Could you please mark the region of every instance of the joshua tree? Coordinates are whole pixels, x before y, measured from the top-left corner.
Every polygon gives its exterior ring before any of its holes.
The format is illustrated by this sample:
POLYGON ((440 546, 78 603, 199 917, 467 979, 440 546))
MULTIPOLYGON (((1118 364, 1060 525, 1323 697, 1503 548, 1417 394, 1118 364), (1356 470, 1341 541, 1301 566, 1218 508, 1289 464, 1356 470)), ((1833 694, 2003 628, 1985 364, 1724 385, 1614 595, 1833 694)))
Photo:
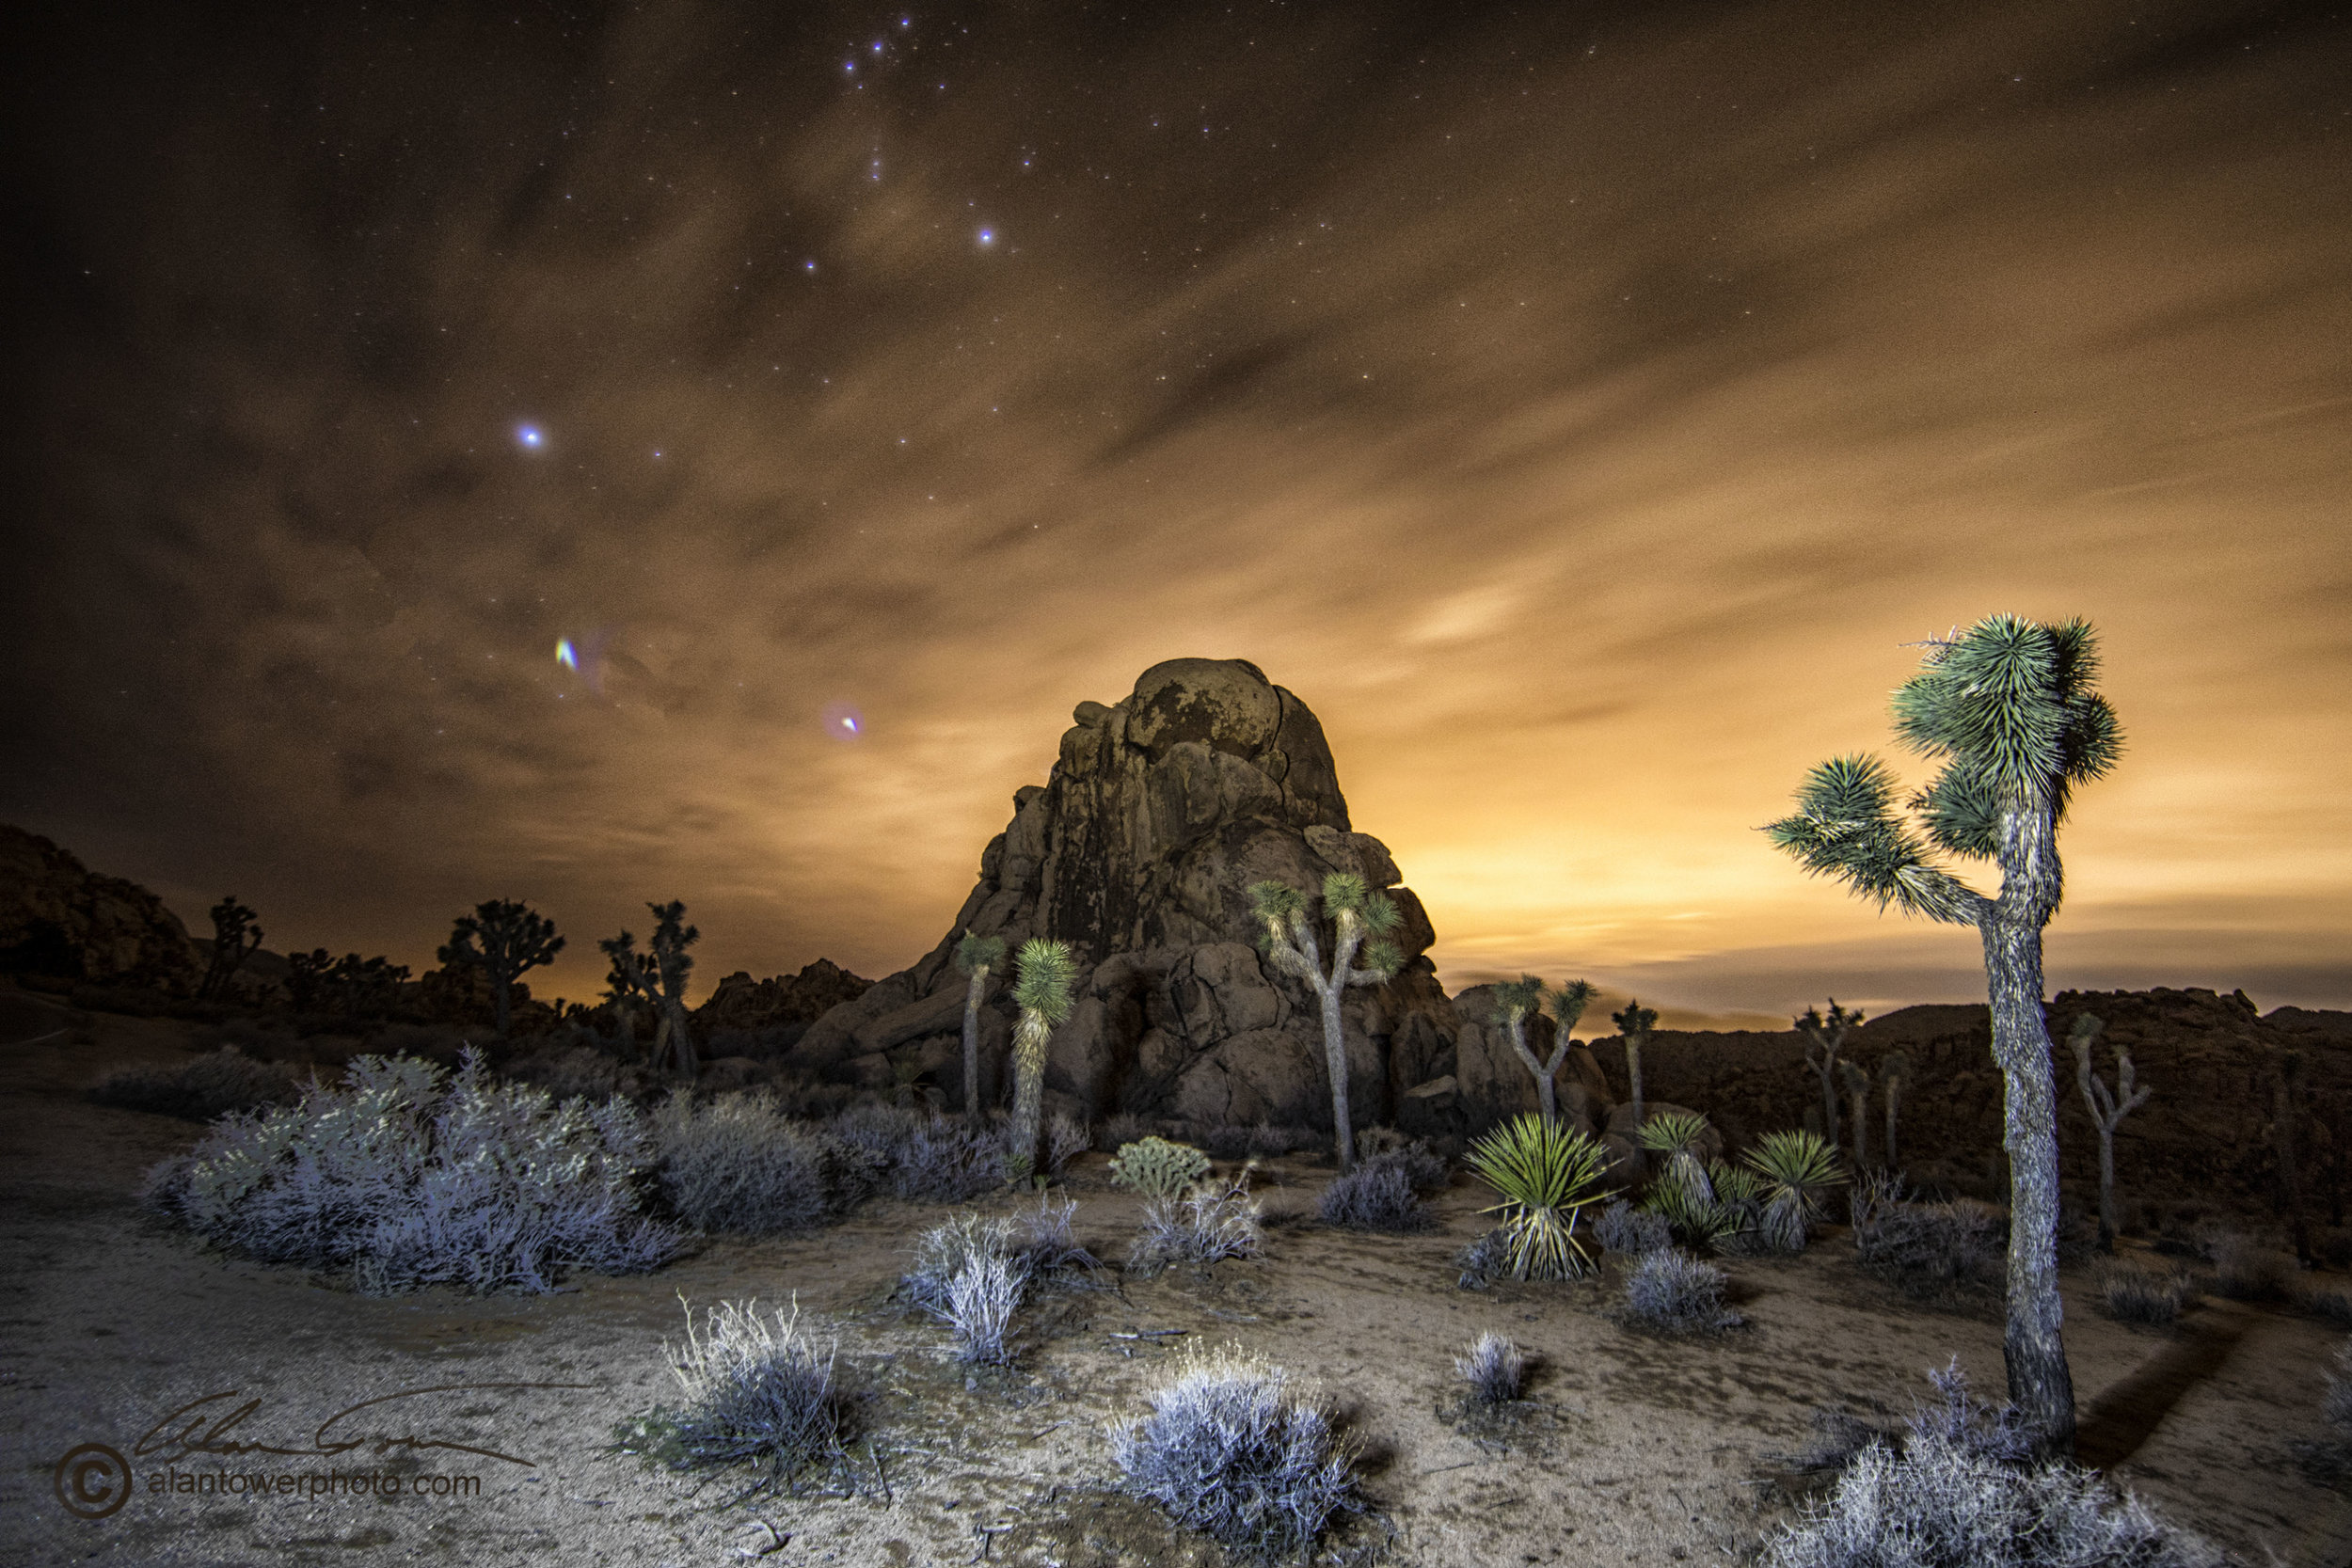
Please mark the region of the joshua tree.
POLYGON ((1798 791, 1796 812, 1764 830, 1810 873, 1835 875, 1881 906, 1979 929, 1987 971, 1994 1053, 2004 1073, 2011 1189, 2005 1346, 2009 1395, 2045 1452, 2072 1451, 2075 1402, 2063 1347, 2056 1258, 2058 1190, 2052 1047, 2042 1000, 2042 929, 2060 903, 2063 876, 2056 838, 2074 786, 2109 772, 2121 753, 2121 732, 2111 708, 2091 688, 2097 670, 2094 632, 2083 621, 2048 625, 1999 614, 1927 645, 1920 670, 1892 698, 1898 736, 1927 757, 1949 759, 1931 784, 1897 807, 1898 782, 1883 762, 1860 752, 1817 766, 1798 791), (2002 878, 1997 898, 1974 892, 1933 861, 1937 852, 1997 863, 2002 878))
POLYGON ((962 1028, 963 1073, 963 1095, 967 1120, 976 1130, 984 1124, 985 1116, 979 1094, 979 1010, 990 974, 1003 964, 1007 945, 1000 937, 976 937, 967 928, 957 948, 955 961, 960 971, 969 978, 962 1028))
POLYGON ((226 896, 209 911, 216 931, 208 967, 198 994, 208 1000, 226 994, 233 976, 248 956, 261 945, 263 935, 255 911, 241 904, 233 894, 226 896))
POLYGON ((1038 1159, 1042 1110, 1042 1081, 1045 1052, 1052 1031, 1070 1016, 1078 961, 1069 942, 1032 937, 1020 949, 1014 996, 1021 1012, 1013 1040, 1016 1089, 1008 1161, 1016 1180, 1025 1180, 1040 1168, 1038 1159))
POLYGON ((634 935, 627 930, 597 944, 612 961, 607 990, 617 1005, 642 998, 658 1021, 650 1058, 658 1069, 669 1064, 690 1077, 699 1067, 684 1002, 693 959, 686 949, 699 939, 699 928, 683 924, 685 905, 676 899, 667 904, 647 904, 657 922, 645 953, 636 951, 634 935))
POLYGON ((1623 1037, 1627 1058, 1633 1127, 1636 1144, 1645 1118, 1641 1052, 1658 1017, 1655 1009, 1642 1007, 1636 999, 1629 999, 1626 1007, 1611 1016, 1623 1037))
POLYGON ((1497 1006, 1517 1054, 1534 1078, 1543 1117, 1556 1118, 1556 1075, 1572 1044, 1570 1031, 1596 992, 1587 981, 1578 980, 1558 990, 1550 990, 1534 976, 1522 976, 1519 981, 1502 984, 1496 990, 1497 1006), (1553 1045, 1548 1060, 1539 1061, 1525 1040, 1525 1020, 1548 999, 1553 1006, 1556 1028, 1553 1045))
POLYGON ((552 923, 516 901, 490 900, 478 905, 473 914, 456 918, 450 942, 439 947, 437 957, 443 965, 463 964, 482 968, 492 985, 495 1009, 495 1033, 502 1038, 510 1026, 512 985, 525 971, 549 963, 564 945, 564 939, 557 935, 552 923))
POLYGON ((2068 1040, 2075 1054, 2077 1084, 2100 1137, 2099 1247, 2111 1253, 2119 1227, 2114 1197, 2113 1135, 2123 1118, 2152 1095, 2149 1086, 2135 1087, 2136 1072, 2128 1048, 2118 1045, 2116 1087, 2112 1093, 2092 1069, 2093 1047, 2104 1027, 2104 1020, 2087 1013, 2076 1016, 2068 1040))
POLYGON ((1794 1026, 1805 1038, 1805 1062, 1820 1081, 1823 1114, 1822 1135, 1834 1150, 1839 1144, 1839 1115, 1836 1091, 1838 1056, 1849 1033, 1864 1020, 1860 1009, 1843 1009, 1832 996, 1827 1018, 1813 1006, 1793 1020, 1794 1026))
POLYGON ((1871 1081, 1868 1071, 1848 1059, 1839 1063, 1840 1081, 1846 1092, 1852 1124, 1852 1167, 1858 1172, 1868 1167, 1867 1144, 1868 1107, 1871 1081))
POLYGON ((1884 1105, 1885 1130, 1885 1164, 1890 1171, 1899 1169, 1897 1134, 1899 1102, 1911 1072, 1908 1055, 1899 1049, 1888 1053, 1882 1060, 1879 1070, 1884 1105))
POLYGON ((1337 1162, 1343 1175, 1354 1169, 1355 1152, 1348 1095, 1348 1070, 1341 1012, 1341 1001, 1346 987, 1383 984, 1395 974, 1403 957, 1389 936, 1401 918, 1393 902, 1352 873, 1333 873, 1325 879, 1322 902, 1332 927, 1331 965, 1325 971, 1310 895, 1278 882, 1261 881, 1247 890, 1263 929, 1259 944, 1279 969, 1307 982, 1319 998, 1335 1119, 1337 1162), (1355 967, 1359 945, 1364 966, 1355 967))

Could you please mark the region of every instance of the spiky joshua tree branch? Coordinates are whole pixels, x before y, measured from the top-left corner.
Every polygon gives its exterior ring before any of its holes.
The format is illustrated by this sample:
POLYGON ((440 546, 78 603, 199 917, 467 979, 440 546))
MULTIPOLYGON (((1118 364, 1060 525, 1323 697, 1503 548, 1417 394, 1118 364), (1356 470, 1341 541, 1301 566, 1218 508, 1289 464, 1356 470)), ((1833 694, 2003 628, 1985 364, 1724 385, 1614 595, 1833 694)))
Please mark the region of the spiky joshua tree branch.
POLYGON ((2056 1254, 2058 1192, 2052 1048, 2042 1001, 2042 929, 2060 904, 2063 880, 2056 836, 2074 787, 2108 773, 2122 754, 2121 732, 2111 706, 2091 688, 2099 671, 2094 632, 2080 619, 2052 626, 2003 613, 1926 644, 1919 671, 1892 696, 1895 733, 1908 747, 1945 765, 1934 780, 1899 805, 1896 777, 1878 758, 1857 752, 1816 766, 1797 792, 1795 812, 1763 830, 1809 873, 1835 877, 1882 908, 1979 929, 1987 972, 1994 1053, 2004 1073, 2011 1189, 2005 1348, 2010 1397, 2047 1453, 2072 1451, 2075 1403, 2062 1340, 2056 1254), (1977 893, 1938 863, 1941 856, 1994 862, 2002 875, 1997 897, 1977 893))
POLYGON ((233 894, 225 896, 209 911, 216 931, 210 959, 199 994, 208 1000, 226 994, 234 975, 249 955, 260 947, 263 935, 255 911, 241 904, 233 894))
POLYGON ((1334 873, 1325 878, 1321 902, 1330 928, 1331 952, 1328 969, 1325 967, 1311 895, 1277 881, 1260 881, 1247 890, 1262 929, 1259 945, 1278 969, 1307 983, 1319 999, 1333 1102, 1338 1166, 1343 1175, 1354 1168, 1355 1153, 1348 1093, 1348 1072, 1340 1003, 1347 987, 1385 984, 1402 967, 1403 955, 1391 937, 1402 917, 1387 895, 1368 889, 1362 878, 1351 873, 1334 873))

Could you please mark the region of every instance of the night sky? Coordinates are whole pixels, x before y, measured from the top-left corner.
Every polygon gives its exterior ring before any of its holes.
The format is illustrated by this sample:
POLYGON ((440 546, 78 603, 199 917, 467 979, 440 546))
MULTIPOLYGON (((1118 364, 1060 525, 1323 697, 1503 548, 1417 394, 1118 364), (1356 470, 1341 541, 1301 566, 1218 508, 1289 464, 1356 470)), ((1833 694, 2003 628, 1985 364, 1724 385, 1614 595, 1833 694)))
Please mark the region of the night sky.
POLYGON ((2050 935, 2051 987, 2201 983, 2276 1004, 2352 1006, 2352 10, 2254 5, 1398 7, 832 6, 72 8, 7 40, 11 393, 0 815, 160 891, 191 924, 226 890, 260 909, 270 946, 377 950, 420 966, 473 901, 520 896, 556 918, 572 950, 534 989, 586 996, 601 977, 593 941, 680 896, 705 932, 698 980, 831 958, 870 975, 905 965, 944 933, 1018 786, 1041 782, 1077 700, 1113 702, 1162 657, 1246 657, 1321 715, 1358 827, 1386 840, 1432 914, 1448 988, 1526 969, 1637 990, 1678 1020, 1780 1015, 1830 992, 1871 1007, 1983 995, 1974 933, 1902 922, 1803 876, 1758 834, 1814 761, 1889 742, 1884 702, 1930 637, 1998 610, 2096 624, 2129 750, 2116 776, 2082 790, 2064 839, 2070 897, 2050 935))

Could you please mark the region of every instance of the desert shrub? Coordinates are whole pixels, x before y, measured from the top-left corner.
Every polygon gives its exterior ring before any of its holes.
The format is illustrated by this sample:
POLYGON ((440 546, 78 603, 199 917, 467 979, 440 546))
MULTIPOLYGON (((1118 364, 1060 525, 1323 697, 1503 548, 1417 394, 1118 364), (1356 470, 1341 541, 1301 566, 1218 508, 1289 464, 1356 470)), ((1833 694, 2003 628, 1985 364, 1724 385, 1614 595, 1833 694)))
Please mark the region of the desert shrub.
POLYGON ((961 1119, 920 1115, 897 1141, 881 1148, 889 1191, 904 1199, 944 1203, 960 1202, 1004 1185, 1009 1176, 1005 1142, 992 1132, 975 1131, 961 1119))
POLYGON ((284 1064, 253 1060, 230 1045, 173 1067, 126 1067, 115 1070, 87 1091, 87 1099, 100 1104, 208 1122, 223 1115, 292 1101, 297 1093, 295 1072, 284 1064))
POLYGON ((2252 1238, 2237 1232, 2222 1232, 2211 1238, 2204 1246, 2215 1269, 2215 1292, 2231 1299, 2244 1301, 2278 1301, 2288 1295, 2288 1267, 2282 1255, 2260 1245, 2252 1238))
POLYGON ((1715 1332, 1739 1325, 1745 1320, 1724 1306, 1723 1293, 1726 1280, 1723 1271, 1676 1249, 1664 1248, 1642 1254, 1626 1277, 1622 1311, 1628 1321, 1657 1332, 1678 1336, 1715 1332))
POLYGON ((1437 1217, 1419 1197, 1405 1168, 1385 1157, 1335 1179, 1325 1188, 1318 1201, 1317 1213, 1326 1224, 1351 1229, 1405 1233, 1432 1228, 1437 1217))
POLYGON ((1230 1349, 1187 1358, 1174 1375, 1150 1394, 1151 1414, 1112 1430, 1112 1448, 1127 1491, 1162 1508, 1182 1527, 1207 1533, 1233 1551, 1270 1559, 1306 1555, 1335 1513, 1356 1508, 1355 1453, 1320 1405, 1298 1396, 1282 1370, 1230 1349))
POLYGON ((2130 1494, 2118 1494, 2099 1474, 2066 1462, 2028 1465, 2029 1436, 2007 1416, 1989 1418, 1969 1401, 1955 1367, 1934 1376, 1945 1400, 1915 1414, 1899 1445, 1874 1436, 1851 1458, 1832 1495, 1769 1543, 1760 1560, 1771 1568, 2216 1568, 2226 1560, 2201 1538, 2163 1524, 2130 1494))
POLYGON ((264 1261, 349 1268, 362 1290, 387 1291, 437 1283, 457 1283, 477 1291, 548 1291, 563 1269, 642 1273, 675 1255, 676 1236, 641 1213, 638 1187, 652 1160, 638 1116, 625 1101, 555 1103, 539 1089, 491 1084, 479 1053, 469 1051, 453 1077, 421 1060, 362 1056, 352 1061, 338 1086, 313 1085, 296 1104, 226 1116, 188 1153, 151 1171, 143 1196, 150 1206, 209 1240, 264 1261))
POLYGON ((957 1338, 959 1360, 982 1364, 1000 1364, 1010 1359, 1006 1336, 1027 1282, 1026 1274, 1001 1256, 979 1252, 970 1257, 948 1282, 946 1317, 957 1338))
POLYGON ((1250 1170, 1247 1167, 1233 1178, 1198 1181, 1179 1196, 1154 1196, 1145 1204, 1143 1227, 1131 1249, 1129 1267, 1146 1275, 1177 1263, 1200 1267, 1219 1260, 1256 1255, 1263 1237, 1260 1203, 1249 1196, 1250 1170))
POLYGON ((2303 1297, 2303 1307, 2314 1316, 2338 1327, 2352 1328, 2352 1292, 2339 1288, 2309 1291, 2303 1297))
POLYGON ((758 1235, 807 1228, 832 1223, 868 1191, 876 1176, 871 1155, 783 1115, 769 1097, 755 1092, 699 1099, 689 1092, 673 1095, 653 1113, 654 1141, 659 1151, 661 1193, 678 1217, 698 1230, 758 1235))
POLYGON ((1400 1171, 1415 1193, 1426 1195, 1443 1190, 1451 1179, 1451 1165, 1422 1140, 1415 1139, 1368 1157, 1359 1168, 1391 1168, 1400 1171))
POLYGON ((1933 1297, 1981 1285, 1997 1266, 2007 1245, 2007 1220, 2001 1212, 1976 1200, 1915 1201, 1907 1197, 1898 1178, 1866 1177, 1854 1191, 1852 1231, 1859 1259, 1865 1271, 1918 1297, 1933 1297))
POLYGON ((1596 1240, 1605 1252, 1627 1255, 1642 1255, 1670 1246, 1673 1239, 1668 1220, 1658 1213, 1637 1210, 1621 1198, 1611 1202, 1596 1216, 1593 1228, 1596 1240))
POLYGON ((1487 1330, 1454 1364, 1457 1372, 1468 1386, 1470 1399, 1481 1406, 1493 1407, 1518 1401, 1523 1389, 1528 1367, 1527 1356, 1505 1336, 1487 1330))
POLYGON ((2114 1265, 2101 1270, 2096 1277, 2098 1298, 2106 1314, 2122 1322, 2163 1326, 2174 1323, 2192 1293, 2187 1279, 2177 1272, 2157 1272, 2127 1265, 2114 1265))
POLYGON ((1194 1147, 1151 1135, 1120 1147, 1111 1163, 1110 1173, 1113 1184, 1128 1187, 1154 1198, 1173 1197, 1209 1175, 1210 1162, 1205 1152, 1194 1147))
POLYGON ((1458 1271, 1457 1288, 1464 1290, 1483 1290, 1497 1280, 1509 1276, 1511 1269, 1510 1237, 1504 1229, 1497 1227, 1481 1234, 1466 1245, 1455 1255, 1454 1265, 1458 1271))
POLYGON ((1122 1112, 1108 1117, 1096 1132, 1094 1148, 1101 1152, 1111 1153, 1151 1135, 1153 1128, 1145 1118, 1133 1113, 1122 1112))
POLYGON ((1592 1261, 1575 1229, 1583 1211, 1612 1196, 1600 1186, 1607 1157, 1601 1146, 1582 1130, 1571 1130, 1556 1120, 1530 1114, 1497 1129, 1472 1146, 1467 1160, 1473 1172, 1496 1191, 1502 1202, 1485 1212, 1502 1213, 1512 1277, 1522 1279, 1579 1278, 1592 1271, 1592 1261))
POLYGON ((1075 1240, 1072 1226, 1076 1201, 1041 1193, 1037 1209, 1022 1211, 1015 1252, 1032 1277, 1068 1278, 1081 1274, 1091 1275, 1101 1268, 1099 1261, 1075 1240))
POLYGON ((614 1094, 629 1094, 641 1079, 635 1068, 606 1053, 585 1045, 545 1046, 507 1064, 500 1074, 510 1082, 536 1085, 559 1101, 571 1098, 603 1100, 614 1094))
POLYGON ((965 1212, 928 1230, 918 1239, 913 1262, 902 1280, 902 1289, 910 1301, 944 1319, 948 1315, 951 1286, 975 1258, 991 1257, 1009 1260, 1015 1254, 1016 1221, 965 1212))
POLYGON ((1315 1147, 1321 1143, 1321 1135, 1310 1128, 1276 1125, 1261 1122, 1250 1128, 1249 1155, 1261 1158, 1275 1158, 1315 1147))
POLYGON ((1059 1174, 1072 1159, 1090 1148, 1091 1136, 1084 1123, 1061 1113, 1056 1113, 1048 1120, 1044 1133, 1046 1169, 1049 1173, 1059 1174))
POLYGON ((1224 1161, 1243 1160, 1250 1156, 1253 1128, 1236 1123, 1221 1123, 1206 1128, 1200 1135, 1200 1147, 1215 1159, 1224 1161))
POLYGON ((724 1303, 707 1312, 699 1334, 690 1307, 684 1345, 663 1345, 671 1370, 685 1394, 686 1406, 667 1421, 674 1429, 673 1465, 681 1469, 714 1469, 748 1464, 763 1472, 757 1490, 793 1486, 808 1470, 821 1465, 837 1471, 845 1459, 851 1407, 835 1378, 836 1345, 820 1350, 800 1323, 797 1303, 790 1317, 777 1311, 772 1330, 753 1304, 724 1303))

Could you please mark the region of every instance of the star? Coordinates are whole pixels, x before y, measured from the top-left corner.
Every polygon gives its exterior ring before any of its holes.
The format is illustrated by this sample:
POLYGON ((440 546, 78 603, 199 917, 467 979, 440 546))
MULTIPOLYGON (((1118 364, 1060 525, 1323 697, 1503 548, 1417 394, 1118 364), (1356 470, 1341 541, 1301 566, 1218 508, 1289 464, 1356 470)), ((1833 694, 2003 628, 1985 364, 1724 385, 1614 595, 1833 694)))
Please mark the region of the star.
POLYGON ((519 444, 527 449, 536 450, 543 446, 544 440, 543 433, 535 424, 525 423, 517 427, 516 437, 519 444))

